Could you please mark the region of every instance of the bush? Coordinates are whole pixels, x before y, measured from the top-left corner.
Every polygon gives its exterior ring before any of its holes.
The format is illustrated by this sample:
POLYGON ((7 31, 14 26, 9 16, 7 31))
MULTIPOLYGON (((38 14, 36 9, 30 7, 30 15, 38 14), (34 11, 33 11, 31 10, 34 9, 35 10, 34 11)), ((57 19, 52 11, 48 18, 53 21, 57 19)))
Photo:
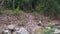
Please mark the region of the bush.
POLYGON ((43 1, 45 0, 40 0, 36 7, 36 12, 37 12, 45 16, 53 18, 52 17, 55 19, 58 18, 60 18, 60 17, 57 16, 60 16, 60 12, 59 8, 58 4, 59 5, 55 0, 47 0, 43 1))
POLYGON ((20 12, 19 6, 12 12, 16 15, 18 15, 20 12))
POLYGON ((49 27, 53 28, 54 26, 54 24, 49 23, 45 25, 48 27, 49 27))
POLYGON ((43 34, 53 34, 54 30, 53 29, 49 30, 44 29, 43 32, 43 34))

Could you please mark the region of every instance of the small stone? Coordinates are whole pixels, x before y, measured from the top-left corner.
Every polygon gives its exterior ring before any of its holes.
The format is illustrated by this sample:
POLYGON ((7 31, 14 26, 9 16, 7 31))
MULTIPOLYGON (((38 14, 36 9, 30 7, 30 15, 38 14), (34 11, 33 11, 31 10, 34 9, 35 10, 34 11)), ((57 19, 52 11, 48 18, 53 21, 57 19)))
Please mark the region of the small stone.
POLYGON ((41 26, 42 25, 42 21, 39 21, 38 24, 38 26, 41 26))
POLYGON ((39 21, 39 24, 43 23, 41 22, 43 21, 39 21))
POLYGON ((44 27, 47 29, 51 29, 51 27, 44 27))

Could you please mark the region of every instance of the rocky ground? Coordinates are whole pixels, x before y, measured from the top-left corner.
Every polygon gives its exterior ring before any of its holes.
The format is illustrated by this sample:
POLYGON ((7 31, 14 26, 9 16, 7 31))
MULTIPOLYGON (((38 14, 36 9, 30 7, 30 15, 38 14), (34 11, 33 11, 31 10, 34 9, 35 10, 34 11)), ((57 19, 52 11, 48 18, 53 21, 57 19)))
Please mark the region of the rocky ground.
POLYGON ((16 27, 20 27, 21 24, 24 24, 24 26, 29 32, 33 32, 34 30, 34 29, 42 27, 41 26, 45 27, 43 26, 47 23, 59 23, 59 21, 57 20, 51 20, 46 17, 40 17, 42 16, 36 17, 33 15, 29 13, 23 13, 25 14, 21 14, 17 16, 15 15, 8 15, 6 14, 0 15, 0 32, 4 29, 9 25, 12 24, 16 25, 16 27), (38 26, 38 23, 41 19, 42 21, 42 25, 40 26, 38 26))

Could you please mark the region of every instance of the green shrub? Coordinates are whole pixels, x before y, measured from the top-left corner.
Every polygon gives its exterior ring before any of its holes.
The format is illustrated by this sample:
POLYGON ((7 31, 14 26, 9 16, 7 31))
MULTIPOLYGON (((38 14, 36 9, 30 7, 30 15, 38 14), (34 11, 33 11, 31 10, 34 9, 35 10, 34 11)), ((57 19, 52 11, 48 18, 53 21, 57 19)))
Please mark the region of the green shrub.
POLYGON ((20 13, 19 6, 12 12, 17 15, 20 13))
POLYGON ((45 25, 48 27, 49 27, 53 28, 54 26, 54 24, 49 23, 45 25))
POLYGON ((48 30, 44 29, 43 32, 43 34, 53 34, 54 30, 50 29, 52 30, 48 30))

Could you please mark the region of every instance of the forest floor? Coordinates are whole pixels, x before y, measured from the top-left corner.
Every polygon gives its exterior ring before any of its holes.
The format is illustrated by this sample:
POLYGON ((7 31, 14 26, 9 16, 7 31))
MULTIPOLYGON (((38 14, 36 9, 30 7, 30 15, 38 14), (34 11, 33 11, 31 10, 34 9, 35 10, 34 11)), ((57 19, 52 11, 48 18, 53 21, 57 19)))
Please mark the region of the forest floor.
POLYGON ((0 31, 4 29, 4 27, 5 29, 7 25, 11 24, 15 24, 17 26, 15 27, 20 27, 21 24, 24 24, 25 28, 29 31, 30 31, 37 27, 38 28, 41 26, 38 26, 38 23, 41 19, 42 21, 42 25, 43 23, 42 27, 43 26, 48 23, 59 23, 59 20, 51 20, 47 18, 49 17, 45 17, 40 15, 41 16, 36 16, 31 13, 22 13, 17 16, 18 15, 10 15, 4 14, 0 15, 0 31))

